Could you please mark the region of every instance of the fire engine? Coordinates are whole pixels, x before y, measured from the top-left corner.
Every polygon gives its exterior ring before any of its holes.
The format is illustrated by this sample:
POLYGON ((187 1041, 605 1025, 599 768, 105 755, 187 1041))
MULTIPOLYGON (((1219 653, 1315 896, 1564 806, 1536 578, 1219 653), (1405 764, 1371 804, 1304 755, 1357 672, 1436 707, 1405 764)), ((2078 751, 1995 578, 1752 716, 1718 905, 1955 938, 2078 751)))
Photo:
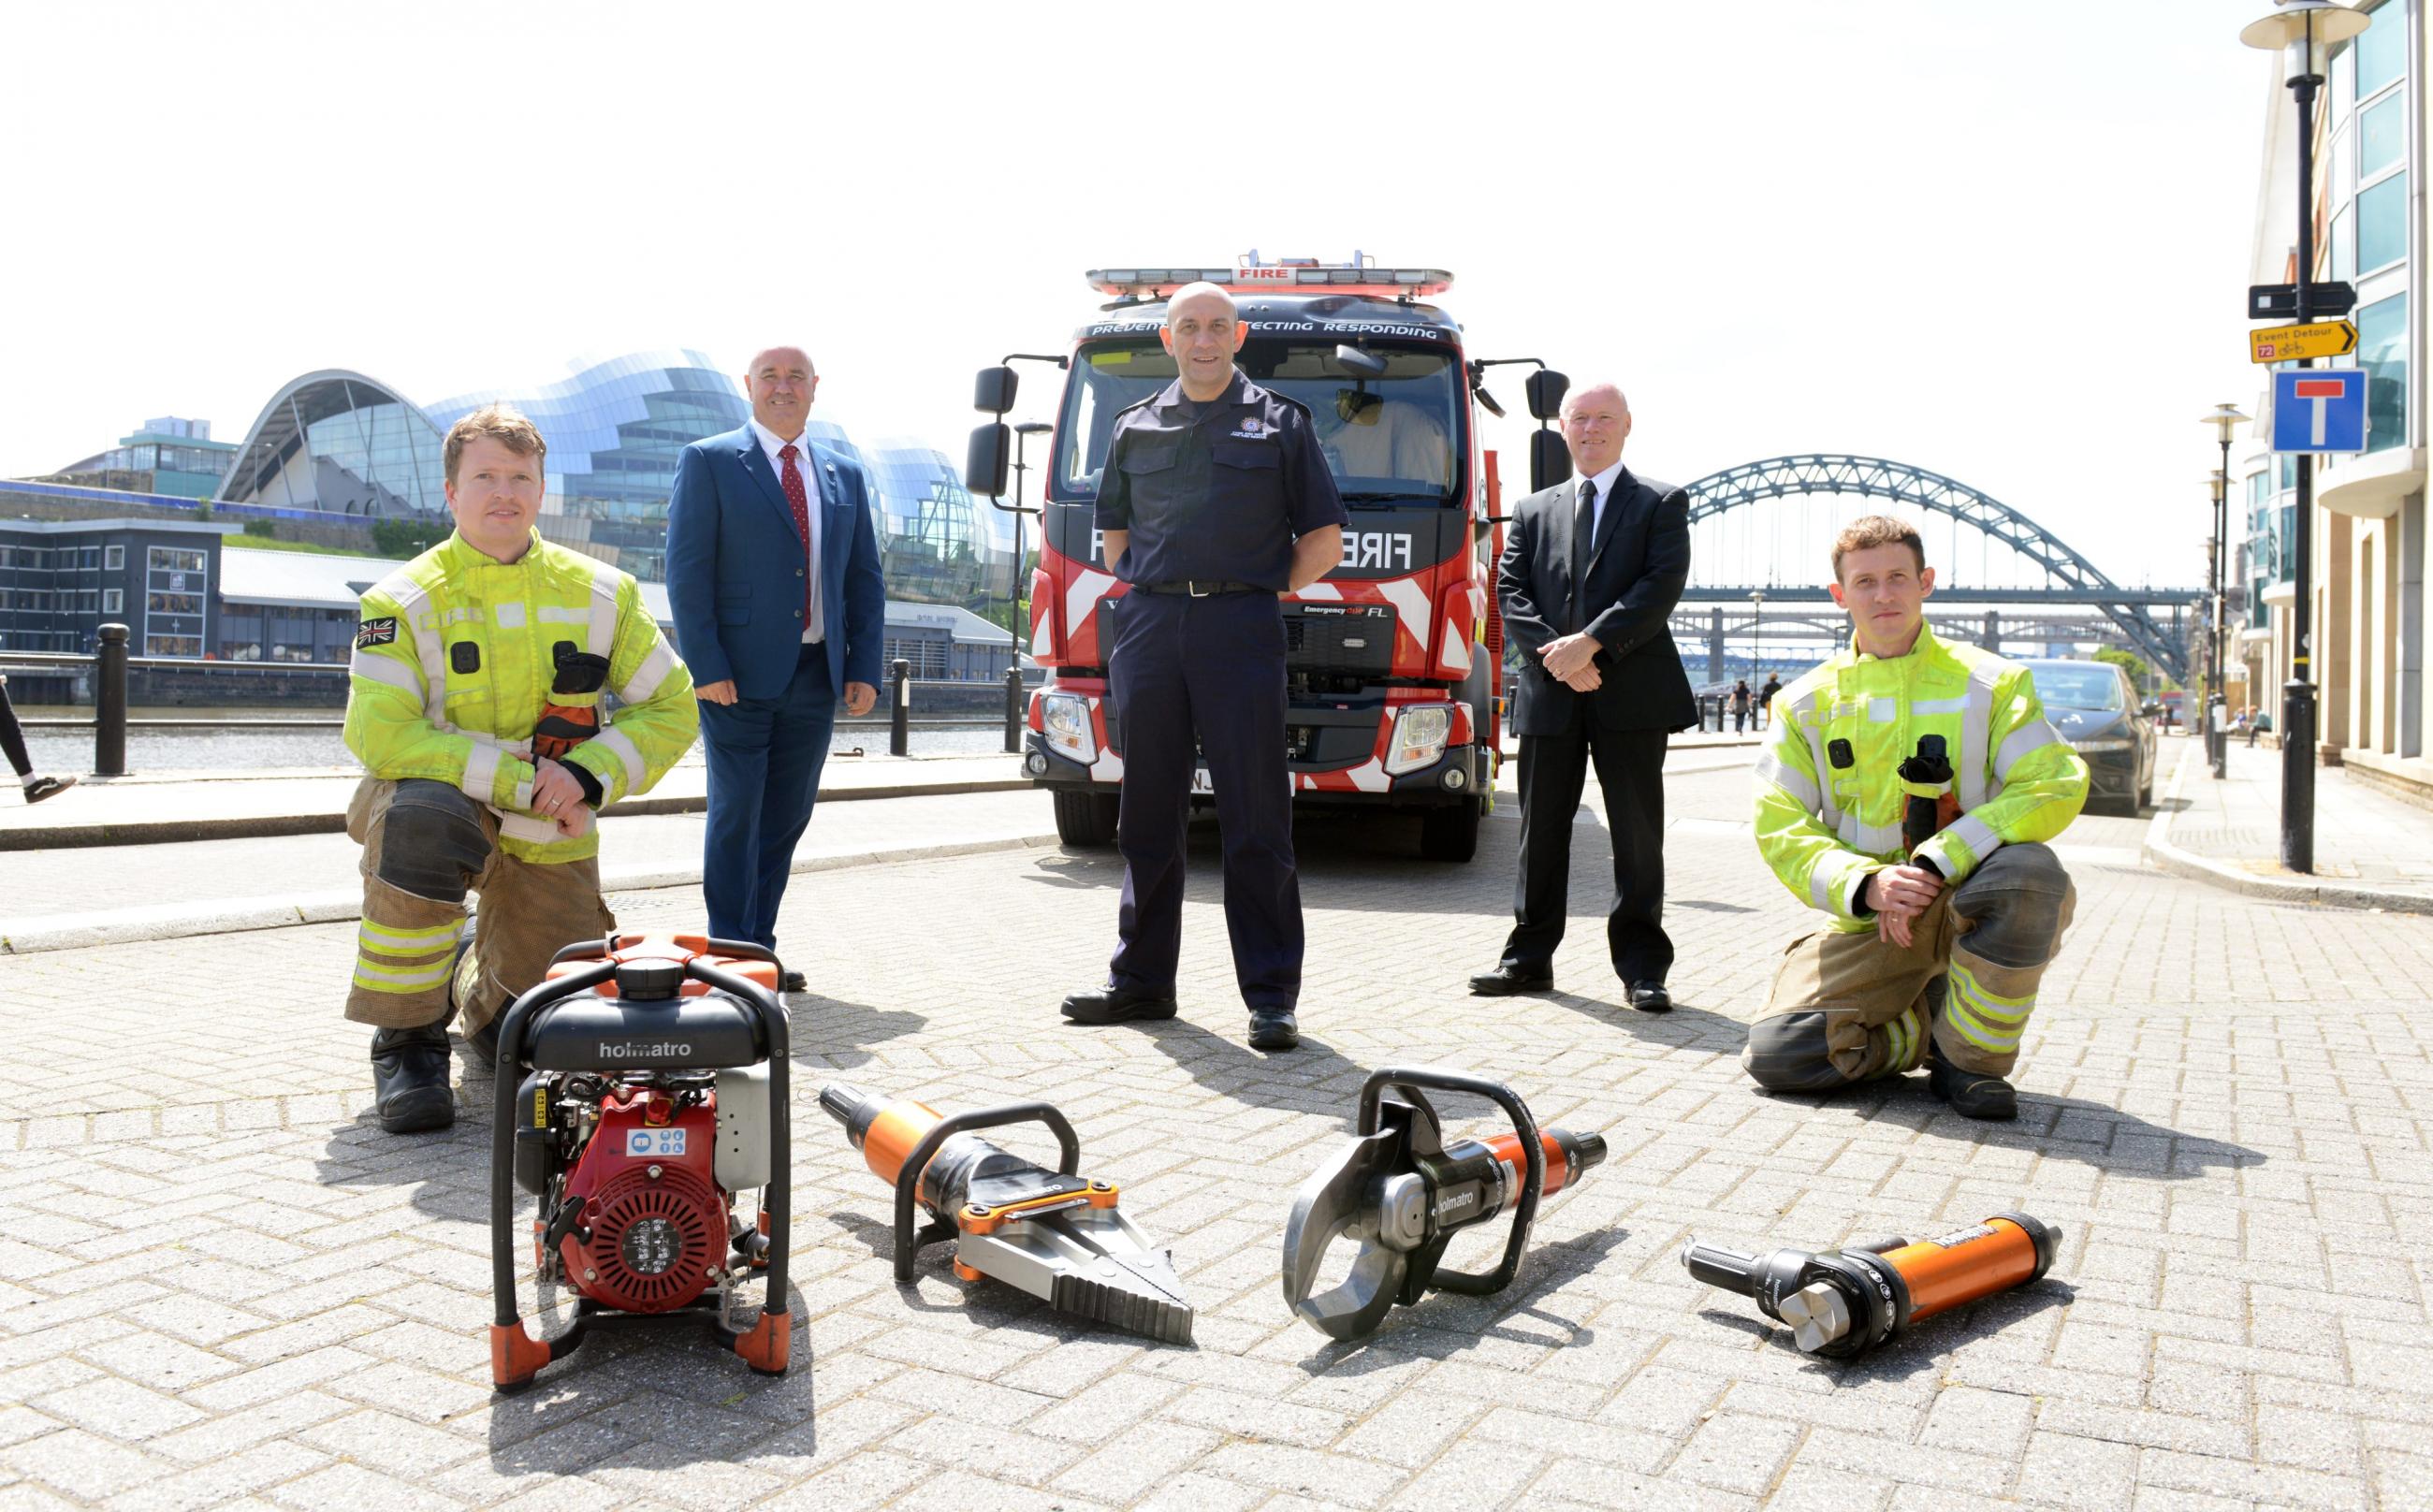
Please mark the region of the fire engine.
MULTIPOLYGON (((1236 363, 1252 381, 1309 409, 1348 513, 1341 565, 1282 603, 1287 630, 1288 768, 1297 801, 1417 813, 1422 857, 1466 862, 1492 800, 1500 755, 1504 650, 1492 574, 1503 537, 1496 452, 1481 450, 1476 410, 1505 414, 1484 386, 1489 366, 1529 364, 1532 489, 1553 485, 1571 472, 1554 419, 1568 381, 1537 359, 1466 360, 1459 324, 1428 300, 1447 290, 1453 276, 1439 269, 1386 267, 1356 252, 1349 263, 1261 262, 1253 251, 1231 266, 1092 270, 1088 284, 1111 301, 1077 331, 1069 357, 1017 354, 978 375, 976 407, 995 417, 974 432, 965 472, 970 491, 1042 521, 1039 561, 1030 582, 1030 654, 1047 674, 1028 701, 1025 773, 1052 795, 1059 836, 1069 845, 1104 845, 1114 840, 1123 763, 1122 716, 1110 700, 1102 608, 1128 589, 1104 559, 1092 508, 1116 414, 1174 382, 1177 368, 1159 340, 1168 297, 1185 283, 1211 281, 1234 293, 1248 335, 1236 363), (1005 419, 1018 390, 1014 361, 1049 363, 1066 373, 1052 430, 1044 504, 1004 503, 1013 436, 1005 419)), ((1195 803, 1211 796, 1204 767, 1194 780, 1195 803)))

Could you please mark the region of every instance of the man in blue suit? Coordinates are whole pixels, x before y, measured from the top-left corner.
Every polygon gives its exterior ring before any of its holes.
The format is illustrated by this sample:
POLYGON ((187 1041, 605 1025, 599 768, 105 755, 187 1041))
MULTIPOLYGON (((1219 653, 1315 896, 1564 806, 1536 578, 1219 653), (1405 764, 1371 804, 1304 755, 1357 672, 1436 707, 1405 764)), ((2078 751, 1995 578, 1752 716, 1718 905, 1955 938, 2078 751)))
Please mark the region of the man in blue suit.
MULTIPOLYGON (((818 382, 812 362, 799 348, 780 346, 757 354, 746 376, 754 419, 741 429, 688 445, 679 461, 669 517, 667 584, 680 652, 693 673, 709 773, 704 889, 711 934, 774 946, 776 919, 795 846, 810 817, 839 697, 856 717, 875 706, 883 637, 884 589, 868 480, 859 464, 803 437, 818 382)), ((800 973, 787 973, 786 990, 802 991, 800 973)))

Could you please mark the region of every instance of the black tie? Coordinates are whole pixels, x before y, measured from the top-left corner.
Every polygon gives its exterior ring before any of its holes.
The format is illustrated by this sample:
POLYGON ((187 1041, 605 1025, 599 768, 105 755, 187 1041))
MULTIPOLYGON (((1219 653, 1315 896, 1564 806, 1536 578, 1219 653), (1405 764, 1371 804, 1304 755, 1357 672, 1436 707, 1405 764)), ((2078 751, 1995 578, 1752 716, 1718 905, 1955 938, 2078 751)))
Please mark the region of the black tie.
POLYGON ((1575 632, 1581 623, 1585 591, 1585 582, 1592 552, 1595 514, 1596 485, 1592 478, 1584 481, 1580 489, 1574 516, 1572 558, 1572 578, 1571 628, 1575 632))

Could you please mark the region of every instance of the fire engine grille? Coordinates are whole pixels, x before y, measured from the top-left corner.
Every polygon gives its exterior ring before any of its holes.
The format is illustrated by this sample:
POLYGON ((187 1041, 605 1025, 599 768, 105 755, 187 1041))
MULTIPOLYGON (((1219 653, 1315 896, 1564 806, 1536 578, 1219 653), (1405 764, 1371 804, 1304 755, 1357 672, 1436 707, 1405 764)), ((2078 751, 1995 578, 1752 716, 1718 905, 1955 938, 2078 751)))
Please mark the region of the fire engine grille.
POLYGON ((1321 672, 1383 675, 1390 671, 1397 627, 1396 613, 1390 606, 1302 604, 1288 607, 1285 618, 1287 667, 1293 670, 1321 672))

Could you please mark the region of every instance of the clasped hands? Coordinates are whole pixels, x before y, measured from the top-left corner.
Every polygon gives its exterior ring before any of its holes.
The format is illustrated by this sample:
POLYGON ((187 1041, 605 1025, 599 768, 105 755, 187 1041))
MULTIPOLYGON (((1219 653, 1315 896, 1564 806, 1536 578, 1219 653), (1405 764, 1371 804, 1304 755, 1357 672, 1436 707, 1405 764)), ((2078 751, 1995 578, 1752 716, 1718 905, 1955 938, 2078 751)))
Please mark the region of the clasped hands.
POLYGON ((1897 947, 1908 948, 1912 945, 1914 922, 1931 907, 1942 891, 1943 881, 1932 870, 1914 864, 1896 864, 1871 874, 1863 889, 1862 899, 1879 917, 1883 935, 1897 947))
POLYGON ((586 799, 583 784, 560 762, 544 758, 535 761, 536 773, 532 788, 531 809, 536 815, 553 822, 562 839, 577 839, 588 831, 595 818, 586 799))
POLYGON ((1592 659, 1603 647, 1598 641, 1584 633, 1557 637, 1541 647, 1538 654, 1547 673, 1575 691, 1588 692, 1596 690, 1602 684, 1602 674, 1592 659))

